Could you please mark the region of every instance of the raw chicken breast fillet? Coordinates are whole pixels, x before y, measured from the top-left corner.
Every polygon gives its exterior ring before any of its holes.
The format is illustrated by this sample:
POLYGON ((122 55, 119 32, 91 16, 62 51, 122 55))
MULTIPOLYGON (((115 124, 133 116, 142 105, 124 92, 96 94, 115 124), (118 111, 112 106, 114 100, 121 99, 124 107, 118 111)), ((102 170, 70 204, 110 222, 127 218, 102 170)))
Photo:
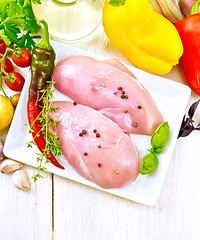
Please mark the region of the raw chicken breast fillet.
POLYGON ((59 140, 62 145, 63 153, 71 166, 83 177, 95 183, 103 188, 118 188, 129 184, 135 180, 139 173, 139 154, 134 144, 131 140, 119 127, 119 126, 112 121, 93 109, 79 104, 74 105, 72 102, 64 101, 53 102, 55 107, 59 107, 53 114, 54 119, 57 121, 61 121, 57 127, 57 133, 60 139, 59 140))
POLYGON ((156 128, 165 121, 150 95, 129 70, 125 66, 115 59, 110 59, 103 61, 96 60, 90 57, 80 56, 70 56, 56 64, 52 77, 56 83, 55 86, 58 90, 68 96, 75 101, 79 103, 93 108, 112 120, 119 125, 125 133, 132 133, 152 135, 156 128))

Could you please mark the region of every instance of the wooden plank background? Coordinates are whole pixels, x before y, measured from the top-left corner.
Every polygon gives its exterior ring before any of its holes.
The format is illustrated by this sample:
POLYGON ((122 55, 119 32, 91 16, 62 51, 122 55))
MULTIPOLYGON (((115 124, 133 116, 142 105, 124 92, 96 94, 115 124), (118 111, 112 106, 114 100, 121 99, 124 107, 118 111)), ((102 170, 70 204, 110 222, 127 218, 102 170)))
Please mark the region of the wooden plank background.
MULTIPOLYGON (((20 191, 12 185, 11 175, 6 175, 0 174, 0 240, 7 240, 90 240, 200 240, 200 186, 200 132, 194 132, 189 137, 178 140, 159 199, 154 207, 149 207, 120 198, 63 178, 47 173, 44 174, 44 178, 37 183, 31 182, 31 190, 27 192, 20 191)), ((116 50, 108 40, 103 31, 101 25, 93 38, 72 45, 72 46, 109 57, 116 57, 125 63, 129 62, 116 50)), ((164 76, 178 82, 185 83, 179 67, 175 67, 171 73, 164 76)), ((24 168, 30 177, 34 174, 35 169, 25 165, 24 168)), ((190 99, 190 103, 198 98, 194 93, 190 99)), ((6 131, 1 131, 0 134, 5 140, 6 131)))

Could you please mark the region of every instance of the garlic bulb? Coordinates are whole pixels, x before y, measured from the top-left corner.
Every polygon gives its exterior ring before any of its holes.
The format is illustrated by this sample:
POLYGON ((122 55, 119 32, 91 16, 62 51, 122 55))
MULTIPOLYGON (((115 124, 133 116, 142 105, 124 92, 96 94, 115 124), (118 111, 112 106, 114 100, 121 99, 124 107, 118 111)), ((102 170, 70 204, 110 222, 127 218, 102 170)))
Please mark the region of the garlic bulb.
POLYGON ((30 184, 27 173, 23 170, 18 170, 13 173, 13 178, 12 176, 13 183, 15 186, 17 188, 21 190, 26 191, 29 189, 30 189, 30 184))
POLYGON ((5 174, 13 172, 20 169, 23 166, 20 163, 10 159, 6 159, 2 161, 0 166, 1 172, 1 173, 5 174))

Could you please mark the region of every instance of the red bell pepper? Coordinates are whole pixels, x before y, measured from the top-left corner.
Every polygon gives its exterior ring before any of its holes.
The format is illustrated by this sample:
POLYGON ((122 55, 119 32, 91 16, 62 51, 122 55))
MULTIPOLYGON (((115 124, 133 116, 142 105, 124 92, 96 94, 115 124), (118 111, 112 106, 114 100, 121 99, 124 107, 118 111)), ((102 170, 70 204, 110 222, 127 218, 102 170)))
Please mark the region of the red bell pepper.
POLYGON ((200 95, 200 14, 198 8, 200 1, 196 1, 191 11, 192 15, 190 15, 182 20, 178 21, 175 25, 175 26, 178 31, 182 41, 184 50, 182 57, 180 59, 180 65, 182 69, 185 78, 188 84, 194 92, 200 95))

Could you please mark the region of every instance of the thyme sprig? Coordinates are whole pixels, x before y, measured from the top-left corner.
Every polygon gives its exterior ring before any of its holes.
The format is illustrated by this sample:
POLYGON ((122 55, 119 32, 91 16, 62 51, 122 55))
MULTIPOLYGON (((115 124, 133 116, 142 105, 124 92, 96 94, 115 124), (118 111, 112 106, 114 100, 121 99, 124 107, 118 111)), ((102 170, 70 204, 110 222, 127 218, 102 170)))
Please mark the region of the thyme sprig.
POLYGON ((58 108, 59 107, 54 107, 53 102, 53 95, 55 91, 54 85, 55 83, 52 78, 50 81, 46 81, 48 85, 47 88, 40 91, 42 94, 41 98, 38 100, 43 100, 43 106, 41 106, 41 111, 31 126, 30 125, 29 133, 32 133, 34 130, 34 124, 38 119, 41 125, 41 129, 31 141, 27 142, 27 147, 31 149, 33 145, 35 145, 34 139, 41 134, 44 138, 46 142, 45 148, 43 152, 44 153, 37 153, 37 159, 38 167, 36 167, 37 171, 37 173, 31 177, 33 179, 35 183, 39 178, 43 178, 43 176, 39 173, 48 169, 42 165, 45 160, 45 164, 49 163, 50 161, 46 158, 50 156, 50 152, 53 152, 55 156, 59 156, 62 154, 62 150, 61 145, 59 142, 59 138, 57 134, 57 125, 61 122, 59 121, 55 121, 53 114, 58 108))

